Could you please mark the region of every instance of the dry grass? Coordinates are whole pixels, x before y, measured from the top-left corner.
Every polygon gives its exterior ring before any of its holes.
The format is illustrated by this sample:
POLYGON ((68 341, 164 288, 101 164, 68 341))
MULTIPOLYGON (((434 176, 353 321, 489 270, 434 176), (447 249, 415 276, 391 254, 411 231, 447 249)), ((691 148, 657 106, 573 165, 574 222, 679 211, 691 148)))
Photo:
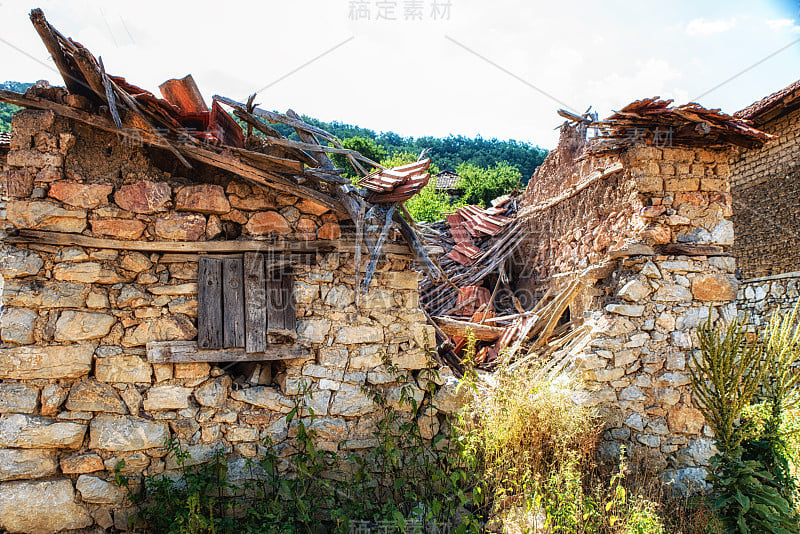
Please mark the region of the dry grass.
POLYGON ((689 500, 669 496, 656 474, 648 471, 646 462, 637 458, 627 460, 616 467, 597 463, 597 450, 603 423, 596 410, 574 403, 580 384, 566 375, 547 383, 531 368, 518 368, 512 373, 500 369, 490 380, 478 386, 468 413, 462 419, 460 433, 469 437, 470 452, 481 459, 485 492, 490 508, 492 530, 511 533, 527 533, 700 534, 716 533, 715 519, 701 499, 689 500))

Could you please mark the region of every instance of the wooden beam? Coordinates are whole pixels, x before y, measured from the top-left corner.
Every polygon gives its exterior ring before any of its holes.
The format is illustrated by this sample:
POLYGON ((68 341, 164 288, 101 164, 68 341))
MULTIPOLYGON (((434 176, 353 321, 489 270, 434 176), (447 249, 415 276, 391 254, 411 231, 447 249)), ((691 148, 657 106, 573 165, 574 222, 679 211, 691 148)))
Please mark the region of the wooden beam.
MULTIPOLYGON (((335 251, 342 252, 354 252, 356 247, 350 236, 337 240, 329 240, 289 241, 277 243, 255 240, 205 241, 132 241, 90 237, 78 234, 24 229, 20 229, 18 235, 7 236, 4 241, 8 243, 81 246, 90 248, 183 254, 217 254, 250 252, 300 254, 335 251)), ((412 251, 404 244, 384 244, 384 252, 408 257, 412 251)), ((169 256, 165 262, 197 261, 198 257, 191 258, 184 256, 169 256)))
POLYGON ((189 242, 167 241, 131 241, 91 237, 77 234, 21 229, 18 235, 5 237, 4 241, 10 243, 32 243, 54 245, 68 245, 102 249, 127 250, 155 252, 186 253, 230 253, 253 252, 297 253, 324 252, 343 249, 342 244, 328 240, 318 240, 275 243, 254 240, 240 241, 193 241, 189 242))
POLYGON ((506 329, 504 328, 494 327, 476 323, 451 319, 442 317, 435 317, 435 321, 443 332, 449 335, 454 335, 465 338, 468 337, 467 332, 470 329, 477 340, 490 342, 498 340, 506 329))
POLYGON ((222 260, 223 326, 223 347, 228 348, 245 348, 245 314, 243 268, 242 258, 238 258, 227 258, 222 260))
POLYGON ((30 15, 30 19, 33 25, 51 56, 70 93, 87 96, 91 96, 93 91, 85 82, 78 68, 68 60, 41 9, 37 8, 31 11, 30 15))
POLYGON ((717 245, 682 243, 671 243, 664 245, 655 247, 658 252, 667 255, 705 256, 714 256, 727 255, 724 251, 723 247, 717 245))
POLYGON ((311 357, 311 347, 302 343, 268 345, 264 352, 248 353, 243 349, 238 348, 205 350, 199 349, 197 343, 193 341, 170 341, 166 342, 147 342, 147 360, 152 363, 182 363, 205 362, 224 362, 233 363, 240 362, 303 359, 311 357))

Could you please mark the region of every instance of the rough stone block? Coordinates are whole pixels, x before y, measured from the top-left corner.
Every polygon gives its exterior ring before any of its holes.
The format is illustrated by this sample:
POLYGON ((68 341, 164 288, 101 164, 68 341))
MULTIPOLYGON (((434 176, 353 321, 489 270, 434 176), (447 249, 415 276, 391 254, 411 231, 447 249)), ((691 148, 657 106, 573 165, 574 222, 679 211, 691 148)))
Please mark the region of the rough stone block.
POLYGON ((258 386, 231 392, 231 397, 236 400, 281 413, 288 413, 295 405, 292 400, 284 396, 275 388, 267 386, 258 386))
POLYGON ((167 424, 162 422, 155 422, 131 416, 115 415, 98 415, 90 422, 90 441, 89 448, 94 449, 112 451, 132 451, 163 447, 166 439, 170 434, 167 424))
POLYGON ((107 335, 116 321, 115 317, 109 314, 68 310, 62 312, 56 324, 55 335, 55 341, 83 341, 101 338, 107 335))
POLYGON ((49 476, 57 472, 58 468, 58 463, 56 460, 56 452, 52 450, 28 449, 0 449, 0 481, 42 478, 49 476))
POLYGON ((69 410, 75 411, 98 412, 105 412, 122 414, 126 414, 127 410, 122 400, 116 391, 110 386, 103 383, 92 381, 82 381, 72 387, 65 406, 69 410))
POLYGON ((83 501, 95 504, 121 504, 125 497, 125 492, 115 484, 98 477, 89 475, 81 474, 78 478, 76 484, 76 488, 80 494, 83 501))
POLYGON ((98 380, 103 382, 120 383, 150 383, 152 378, 152 366, 140 357, 135 355, 120 355, 97 359, 95 366, 95 375, 98 380))
POLYGON ((78 474, 89 473, 104 470, 104 464, 102 458, 98 455, 94 453, 87 453, 83 454, 79 454, 63 458, 61 458, 60 463, 61 471, 65 474, 78 474))
POLYGON ((149 389, 144 400, 143 405, 144 410, 148 411, 161 410, 181 410, 189 407, 189 398, 192 393, 192 389, 185 387, 168 385, 162 386, 155 386, 149 389))
POLYGON ((93 523, 93 519, 84 507, 76 503, 76 496, 71 481, 63 478, 42 481, 30 482, 13 482, 0 485, 0 527, 10 532, 21 532, 42 534, 67 530, 76 530, 88 527, 93 523))
POLYGON ((29 415, 13 414, 0 417, 0 447, 33 448, 77 448, 81 446, 86 429, 86 425, 72 422, 58 422, 42 417, 29 415))
POLYGON ((34 342, 34 324, 39 315, 33 310, 22 308, 8 308, 3 310, 0 319, 0 339, 8 343, 23 344, 30 344, 34 342))
POLYGON ((176 194, 175 203, 175 209, 178 211, 188 211, 209 214, 224 214, 230 211, 231 206, 222 187, 218 185, 208 184, 201 184, 197 185, 181 187, 176 194))
POLYGON ((2 258, 0 258, 0 268, 2 268, 2 274, 5 279, 33 275, 37 274, 41 269, 44 263, 40 255, 33 251, 10 246, 5 246, 2 250, 2 258))
POLYGON ((34 386, 24 383, 5 382, 0 384, 0 413, 23 413, 30 414, 35 412, 38 402, 39 394, 39 390, 34 386))
POLYGON ((7 220, 19 228, 35 229, 40 230, 73 233, 81 233, 86 227, 86 211, 82 209, 69 209, 63 208, 54 203, 42 201, 29 201, 15 200, 7 202, 7 220))
POLYGON ((135 213, 149 214, 165 210, 169 201, 171 200, 171 189, 168 184, 143 180, 131 185, 127 185, 122 187, 115 193, 114 198, 117 205, 126 210, 135 213))
POLYGON ((50 379, 69 378, 76 378, 88 374, 91 369, 94 346, 90 345, 72 345, 68 346, 28 346, 5 349, 0 349, 0 378, 18 379, 22 380, 27 379, 46 378, 50 379))
POLYGON ((47 195, 74 207, 89 209, 97 207, 108 202, 108 197, 113 190, 113 186, 109 184, 81 184, 63 181, 56 181, 51 184, 47 195))

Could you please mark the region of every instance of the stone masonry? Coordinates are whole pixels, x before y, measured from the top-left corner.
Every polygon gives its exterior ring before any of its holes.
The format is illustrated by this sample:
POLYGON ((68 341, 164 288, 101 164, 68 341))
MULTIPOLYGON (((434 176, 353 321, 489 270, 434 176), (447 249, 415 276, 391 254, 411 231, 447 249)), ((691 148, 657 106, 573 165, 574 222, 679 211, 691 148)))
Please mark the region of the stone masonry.
MULTIPOLYGON (((298 262, 294 272, 298 343, 308 345, 306 358, 263 364, 260 373, 237 374, 237 367, 201 363, 151 364, 145 356, 149 341, 194 340, 197 333, 197 256, 99 249, 76 246, 4 245, 0 363, 0 531, 43 532, 92 527, 125 529, 129 511, 124 493, 113 482, 113 471, 120 461, 136 486, 143 476, 169 472, 177 467, 174 457, 165 456, 164 439, 177 438, 196 463, 209 459, 218 449, 226 452, 231 477, 247 477, 244 460, 264 454, 263 441, 270 437, 288 455, 291 431, 283 417, 299 402, 306 416, 313 410, 320 448, 345 452, 373 447, 377 408, 365 388, 371 388, 396 401, 401 386, 411 386, 413 396, 421 402, 425 382, 414 377, 431 364, 426 350, 435 340, 418 303, 418 274, 410 268, 410 256, 389 254, 381 263, 369 292, 356 303, 353 254, 335 249, 298 262), (410 377, 403 383, 385 367, 388 360, 410 377)), ((320 239, 336 244, 343 240, 339 217, 318 204, 256 186, 202 167, 191 171, 165 170, 165 153, 123 144, 115 136, 67 122, 47 112, 23 111, 14 117, 14 133, 4 178, 8 200, 4 230, 30 229, 126 240, 202 241, 238 238, 263 239, 265 244, 320 239)), ((457 406, 456 378, 442 371, 436 405, 451 411, 457 406)), ((427 409, 425 437, 432 438, 438 432, 441 414, 427 409)))
MULTIPOLYGON (((608 422, 601 451, 608 459, 617 457, 623 444, 629 456, 643 457, 681 490, 704 484, 705 466, 714 451, 710 431, 693 402, 688 369, 691 354, 698 350, 696 331, 702 321, 736 317, 735 261, 727 252, 733 243, 729 150, 664 146, 635 146, 611 155, 593 155, 566 125, 559 148, 549 156, 563 186, 540 187, 538 170, 526 194, 526 205, 541 205, 593 177, 604 176, 585 189, 533 214, 532 231, 541 248, 530 250, 532 276, 520 288, 540 293, 549 287, 560 288, 583 272, 589 281, 570 313, 571 319, 583 315, 592 332, 589 347, 574 361, 574 369, 584 381, 586 390, 580 397, 582 402, 599 408, 608 422), (717 255, 677 255, 663 252, 678 244, 685 250, 715 250, 717 255)), ((548 172, 547 160, 541 172, 548 172)))

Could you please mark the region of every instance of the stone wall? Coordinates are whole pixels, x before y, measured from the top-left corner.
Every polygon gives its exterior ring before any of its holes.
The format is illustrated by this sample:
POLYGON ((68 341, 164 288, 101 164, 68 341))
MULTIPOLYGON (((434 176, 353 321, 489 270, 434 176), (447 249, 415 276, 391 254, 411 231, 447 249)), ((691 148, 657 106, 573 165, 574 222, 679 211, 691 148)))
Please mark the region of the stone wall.
POLYGON ((800 167, 797 162, 800 157, 800 108, 759 125, 760 130, 778 136, 760 149, 747 150, 743 149, 734 153, 731 158, 732 184, 735 206, 733 219, 736 229, 735 245, 733 249, 742 278, 756 278, 800 270, 800 248, 797 243, 797 236, 800 231, 800 167))
MULTIPOLYGON (((601 451, 608 457, 616 457, 623 443, 630 454, 647 459, 651 467, 660 470, 683 491, 693 484, 703 484, 703 467, 713 452, 710 431, 693 402, 688 369, 691 353, 697 350, 696 327, 711 314, 713 319, 736 317, 735 297, 737 288, 734 259, 726 254, 733 242, 727 151, 674 147, 635 146, 615 155, 613 160, 622 163, 622 169, 537 215, 531 227, 535 235, 545 236, 540 246, 555 250, 549 243, 560 243, 556 253, 532 255, 533 271, 550 275, 538 284, 557 287, 576 277, 580 269, 595 271, 579 302, 584 318, 591 328, 591 343, 572 366, 586 384, 581 401, 599 408, 608 422, 601 451), (686 250, 714 250, 718 255, 677 255, 666 252, 679 244, 686 250), (550 220, 561 221, 553 227, 547 226, 550 220)), ((582 152, 557 173, 568 178, 564 189, 550 191, 554 198, 607 167, 610 160, 582 152)), ((550 155, 558 159, 561 147, 550 155)))
POLYGON ((744 281, 740 284, 737 297, 737 303, 739 319, 748 326, 748 330, 754 333, 761 330, 769 322, 770 316, 774 311, 791 312, 794 308, 800 295, 800 271, 753 279, 744 281))
MULTIPOLYGON (((218 449, 228 453, 229 475, 237 480, 247 476, 244 459, 262 456, 264 438, 272 438, 283 455, 290 453, 290 431, 284 417, 299 401, 306 416, 313 410, 319 447, 344 452, 372 447, 378 409, 366 390, 381 392, 399 409, 400 388, 407 385, 416 401, 423 401, 421 370, 431 365, 425 348, 434 342, 434 335, 418 305, 418 277, 406 255, 388 255, 379 265, 373 284, 356 309, 353 257, 348 251, 334 251, 296 259, 295 290, 298 342, 308 345, 307 357, 254 366, 218 366, 205 363, 151 364, 145 356, 148 341, 194 340, 197 332, 197 256, 123 251, 72 246, 8 245, 4 246, 0 364, 0 528, 11 532, 50 531, 91 527, 125 529, 128 515, 123 492, 113 484, 113 469, 122 461, 135 486, 143 477, 176 469, 175 458, 165 456, 164 439, 176 437, 196 461, 208 460, 218 449), (409 376, 404 382, 386 368, 387 360, 409 376)), ((245 237, 271 243, 315 238, 336 242, 340 232, 338 217, 317 204, 248 184, 209 169, 184 170, 163 152, 119 144, 117 137, 66 122, 48 112, 22 111, 14 119, 14 137, 3 182, 9 199, 4 230, 35 229, 120 239, 194 241, 245 237)), ((442 372, 435 404, 445 410, 454 408, 456 378, 442 372)), ((422 428, 427 439, 437 434, 442 415, 433 408, 426 410, 422 428)))

